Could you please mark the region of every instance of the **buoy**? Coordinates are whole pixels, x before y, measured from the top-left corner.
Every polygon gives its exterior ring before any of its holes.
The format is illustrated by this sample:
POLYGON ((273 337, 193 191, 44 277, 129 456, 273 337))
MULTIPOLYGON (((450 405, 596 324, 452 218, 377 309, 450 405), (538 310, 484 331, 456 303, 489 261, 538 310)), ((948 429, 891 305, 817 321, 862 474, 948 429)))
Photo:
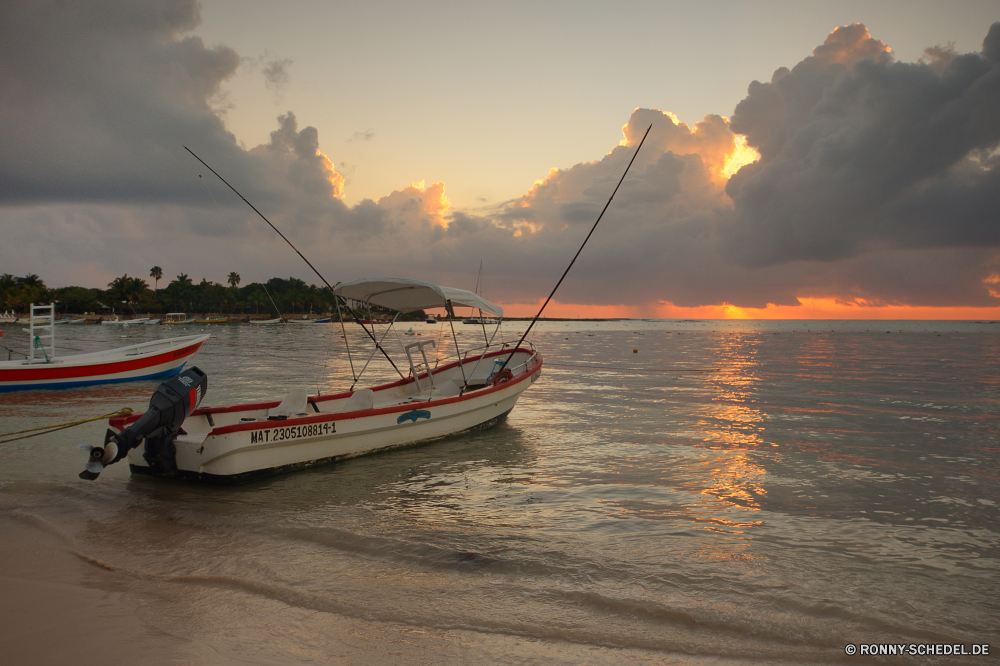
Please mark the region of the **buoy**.
POLYGON ((633 349, 633 353, 638 353, 638 349, 633 349))

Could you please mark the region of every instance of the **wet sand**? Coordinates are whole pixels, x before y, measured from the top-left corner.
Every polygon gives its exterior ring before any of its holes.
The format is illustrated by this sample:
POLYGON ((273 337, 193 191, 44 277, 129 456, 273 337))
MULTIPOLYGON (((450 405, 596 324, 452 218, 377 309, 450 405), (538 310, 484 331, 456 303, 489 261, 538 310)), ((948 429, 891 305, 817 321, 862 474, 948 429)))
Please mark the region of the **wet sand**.
POLYGON ((191 653, 182 656, 181 640, 145 625, 135 616, 135 608, 123 601, 121 592, 112 591, 123 584, 114 572, 97 573, 95 567, 72 553, 62 538, 34 525, 30 517, 18 519, 0 515, 0 568, 0 624, 5 628, 0 635, 0 651, 6 664, 35 665, 70 664, 111 666, 119 664, 154 663, 168 664, 185 662, 191 653), (93 584, 95 576, 104 578, 105 586, 98 587, 93 584))
POLYGON ((72 664, 81 666, 156 665, 271 665, 320 663, 347 664, 465 664, 469 663, 568 664, 643 663, 670 664, 718 664, 714 658, 671 657, 642 650, 606 648, 506 635, 495 635, 459 630, 449 631, 357 620, 247 597, 238 590, 219 590, 221 609, 242 608, 243 613, 223 612, 211 617, 191 618, 176 595, 185 588, 166 581, 143 585, 132 572, 110 570, 76 549, 73 541, 42 518, 16 510, 0 513, 0 565, 4 573, 0 577, 0 650, 4 663, 22 666, 72 664), (177 616, 186 616, 186 629, 178 630, 177 616))

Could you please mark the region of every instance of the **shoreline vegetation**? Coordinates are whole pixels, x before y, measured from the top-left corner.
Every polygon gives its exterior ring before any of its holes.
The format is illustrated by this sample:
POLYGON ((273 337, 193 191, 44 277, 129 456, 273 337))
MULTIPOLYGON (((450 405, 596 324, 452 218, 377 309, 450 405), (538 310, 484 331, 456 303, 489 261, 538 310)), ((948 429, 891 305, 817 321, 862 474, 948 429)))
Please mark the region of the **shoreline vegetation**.
MULTIPOLYGON (((163 279, 162 269, 155 265, 150 272, 153 288, 142 278, 125 275, 115 279, 104 289, 74 286, 49 288, 36 273, 20 277, 6 273, 0 274, 0 320, 9 322, 15 318, 26 321, 30 304, 56 303, 57 318, 68 317, 92 322, 117 317, 123 320, 147 316, 162 317, 169 313, 184 313, 195 318, 228 317, 228 323, 250 322, 280 317, 289 321, 330 317, 337 321, 337 308, 329 288, 309 284, 298 278, 271 278, 265 283, 252 283, 242 286, 239 274, 232 271, 228 277, 228 286, 203 279, 197 284, 183 272, 160 289, 157 284, 163 279)), ((541 317, 540 321, 561 322, 652 321, 656 318, 597 317, 541 317)), ((398 317, 399 322, 425 321, 427 315, 422 310, 398 317)), ((373 309, 370 316, 377 320, 390 320, 394 313, 373 309)), ((531 321, 533 317, 504 317, 508 322, 531 321)), ((710 321, 714 319, 671 318, 664 321, 710 321)), ((955 321, 990 324, 999 322, 964 319, 955 321)), ((443 313, 431 313, 441 321, 449 320, 443 313)), ((357 314, 367 319, 367 311, 357 314)), ((350 321, 349 315, 345 312, 345 321, 350 321)))
MULTIPOLYGON (((142 278, 124 275, 108 284, 107 290, 74 286, 49 288, 36 273, 18 277, 7 273, 0 275, 0 313, 9 312, 25 320, 31 303, 40 304, 57 303, 57 316, 97 322, 102 319, 118 317, 125 320, 148 315, 162 316, 172 312, 183 312, 192 317, 227 316, 229 324, 271 319, 278 316, 289 321, 330 316, 336 318, 337 310, 331 293, 327 288, 309 284, 298 278, 272 278, 265 283, 256 283, 240 286, 241 279, 238 273, 233 272, 228 275, 228 286, 202 279, 198 284, 183 272, 160 289, 156 287, 163 278, 162 268, 155 266, 150 271, 154 289, 142 278)), ((626 318, 585 318, 541 317, 545 321, 624 321, 626 318)), ((428 316, 422 310, 398 317, 398 321, 423 321, 428 316)), ((391 319, 391 313, 372 311, 375 319, 391 319)), ((505 321, 530 321, 533 317, 505 317, 505 321)), ((439 320, 446 321, 447 316, 436 315, 439 320)))
MULTIPOLYGON (((160 289, 157 284, 163 279, 162 269, 155 265, 150 272, 153 288, 143 278, 124 275, 108 284, 108 289, 89 288, 74 286, 51 288, 36 274, 17 277, 7 273, 0 275, 0 312, 11 312, 26 318, 30 303, 45 304, 55 301, 58 315, 93 320, 118 317, 125 319, 149 315, 161 316, 174 312, 183 312, 192 316, 205 315, 228 316, 230 320, 267 319, 278 317, 301 320, 302 315, 317 317, 322 313, 336 313, 336 305, 329 289, 308 284, 299 278, 272 278, 265 283, 252 283, 240 287, 241 278, 237 272, 230 272, 227 286, 204 279, 197 283, 183 272, 160 289)), ((409 320, 424 317, 423 313, 413 313, 409 320)))

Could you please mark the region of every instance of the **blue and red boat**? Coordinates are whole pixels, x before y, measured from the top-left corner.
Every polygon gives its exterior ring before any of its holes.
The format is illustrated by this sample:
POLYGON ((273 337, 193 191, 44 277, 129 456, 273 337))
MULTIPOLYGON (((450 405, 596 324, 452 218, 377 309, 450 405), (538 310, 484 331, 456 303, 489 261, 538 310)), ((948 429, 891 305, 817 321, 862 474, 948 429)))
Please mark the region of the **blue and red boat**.
POLYGON ((210 335, 195 335, 158 340, 97 352, 56 357, 54 337, 55 326, 54 306, 32 306, 29 322, 29 353, 27 359, 0 361, 0 392, 20 390, 61 388, 169 377, 180 373, 189 357, 198 351, 210 335))

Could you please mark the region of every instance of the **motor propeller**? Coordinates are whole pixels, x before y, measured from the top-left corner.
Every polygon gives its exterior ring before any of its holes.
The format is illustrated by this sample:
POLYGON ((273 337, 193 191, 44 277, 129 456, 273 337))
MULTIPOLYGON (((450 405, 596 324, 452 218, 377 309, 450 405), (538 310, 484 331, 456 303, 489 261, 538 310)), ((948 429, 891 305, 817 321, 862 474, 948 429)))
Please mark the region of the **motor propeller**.
POLYGON ((99 447, 88 444, 80 444, 77 449, 89 452, 88 459, 85 470, 80 473, 80 478, 88 480, 96 480, 104 467, 113 462, 117 455, 119 449, 115 441, 109 441, 104 447, 99 447))
POLYGON ((105 467, 122 459, 145 439, 147 444, 144 456, 149 463, 168 467, 173 464, 173 448, 172 437, 177 433, 185 419, 198 407, 207 390, 207 375, 196 367, 191 367, 158 387, 151 398, 148 410, 135 422, 120 433, 108 428, 103 446, 81 445, 77 448, 88 452, 88 461, 79 477, 86 480, 96 480, 105 467))

